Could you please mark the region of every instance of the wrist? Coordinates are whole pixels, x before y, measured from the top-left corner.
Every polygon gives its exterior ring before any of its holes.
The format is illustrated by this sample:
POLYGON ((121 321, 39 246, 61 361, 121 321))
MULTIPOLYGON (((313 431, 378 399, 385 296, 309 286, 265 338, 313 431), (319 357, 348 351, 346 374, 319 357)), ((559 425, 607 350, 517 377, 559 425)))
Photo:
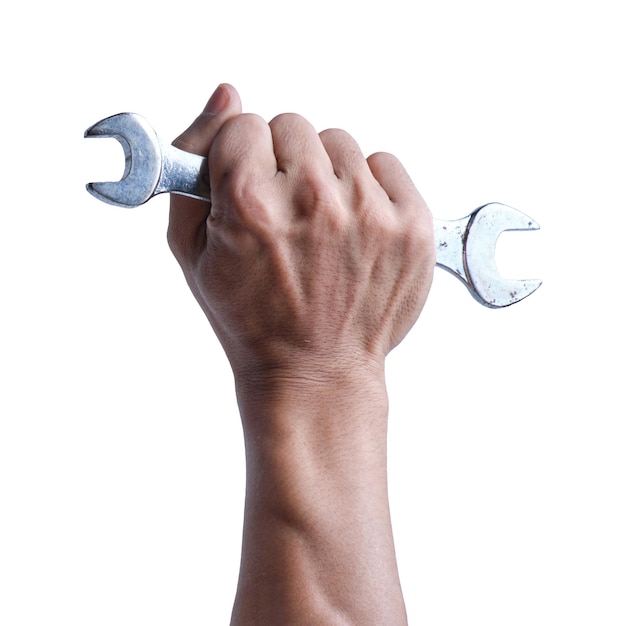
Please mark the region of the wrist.
POLYGON ((361 445, 361 438, 373 437, 386 444, 386 432, 388 401, 384 372, 384 363, 366 359, 345 361, 327 359, 322 363, 309 359, 305 362, 283 364, 279 367, 245 368, 235 372, 236 391, 245 435, 248 446, 256 446, 268 441, 274 446, 281 444, 289 445, 291 438, 302 438, 305 445, 361 445))
POLYGON ((404 606, 398 578, 388 502, 386 456, 388 403, 382 368, 367 367, 320 375, 279 376, 254 385, 238 380, 238 391, 246 443, 247 477, 242 564, 234 623, 248 623, 253 606, 260 597, 272 610, 261 623, 344 623, 345 615, 351 615, 358 624, 405 623, 404 606))

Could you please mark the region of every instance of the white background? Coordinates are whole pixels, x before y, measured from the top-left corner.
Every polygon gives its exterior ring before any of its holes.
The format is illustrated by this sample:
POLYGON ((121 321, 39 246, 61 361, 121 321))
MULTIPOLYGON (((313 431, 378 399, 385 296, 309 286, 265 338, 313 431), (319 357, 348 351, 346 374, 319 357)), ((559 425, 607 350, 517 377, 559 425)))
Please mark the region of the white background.
POLYGON ((438 269, 427 308, 406 341, 389 357, 390 423, 390 484, 397 549, 410 623, 426 626, 583 626, 626 624, 626 402, 623 398, 625 177, 626 169, 625 23, 617 1, 326 1, 302 4, 289 0, 153 3, 113 0, 98 4, 60 1, 8 4, 2 11, 2 145, 0 385, 0 622, 3 626, 196 625, 228 624, 238 569, 244 482, 241 432, 228 365, 165 243, 168 200, 162 196, 133 211, 103 205, 85 192, 85 182, 118 178, 124 166, 117 142, 83 140, 83 130, 103 117, 128 109, 144 114, 164 139, 172 139, 195 117, 218 82, 229 81, 239 88, 245 109, 270 118, 288 110, 303 114, 320 130, 333 126, 347 129, 368 153, 384 149, 399 155, 437 217, 457 219, 485 202, 499 200, 523 210, 541 223, 542 231, 503 236, 497 257, 504 275, 543 278, 541 290, 517 306, 496 311, 479 306, 455 278, 438 269))

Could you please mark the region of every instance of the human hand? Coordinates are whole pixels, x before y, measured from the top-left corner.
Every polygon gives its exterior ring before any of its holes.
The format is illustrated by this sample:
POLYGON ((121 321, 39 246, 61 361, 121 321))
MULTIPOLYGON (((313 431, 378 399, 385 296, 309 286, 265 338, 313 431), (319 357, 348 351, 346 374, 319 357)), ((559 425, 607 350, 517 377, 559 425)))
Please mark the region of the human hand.
POLYGON ((384 376, 384 357, 402 340, 420 314, 430 287, 435 260, 433 226, 430 213, 403 167, 392 155, 379 153, 365 159, 354 139, 341 130, 328 130, 318 134, 305 119, 293 114, 280 115, 268 124, 256 115, 242 115, 238 93, 229 85, 219 86, 203 113, 174 143, 181 149, 208 156, 211 203, 172 195, 168 240, 192 290, 225 349, 234 372, 246 443, 247 486, 241 568, 232 624, 407 624, 396 564, 388 502, 386 470, 387 397, 384 376))
POLYGON ((231 362, 236 379, 256 379, 269 373, 278 378, 331 378, 347 368, 380 366, 386 354, 401 341, 421 313, 430 287, 435 260, 432 218, 428 208, 397 158, 381 152, 365 159, 354 139, 342 130, 327 130, 318 134, 306 120, 294 114, 279 115, 268 124, 256 115, 242 114, 240 99, 233 86, 220 85, 202 115, 174 143, 178 148, 208 156, 211 191, 211 204, 172 194, 168 240, 195 296, 210 321, 231 362))

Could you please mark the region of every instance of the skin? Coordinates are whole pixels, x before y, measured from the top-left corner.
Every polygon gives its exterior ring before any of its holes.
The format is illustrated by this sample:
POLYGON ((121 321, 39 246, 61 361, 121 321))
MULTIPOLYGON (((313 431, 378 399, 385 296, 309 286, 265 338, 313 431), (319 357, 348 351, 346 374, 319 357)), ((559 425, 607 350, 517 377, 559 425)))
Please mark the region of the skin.
POLYGON ((282 114, 268 123, 254 114, 243 114, 239 95, 231 85, 219 85, 200 116, 173 144, 182 149, 209 157, 211 203, 172 195, 168 240, 189 285, 224 348, 233 370, 246 448, 247 484, 240 574, 231 625, 403 625, 407 620, 395 556, 387 489, 387 426, 388 404, 384 368, 385 356, 402 340, 418 318, 429 292, 435 261, 432 215, 402 165, 391 155, 379 152, 365 159, 353 137, 336 128, 318 134, 306 120, 295 114, 282 114))

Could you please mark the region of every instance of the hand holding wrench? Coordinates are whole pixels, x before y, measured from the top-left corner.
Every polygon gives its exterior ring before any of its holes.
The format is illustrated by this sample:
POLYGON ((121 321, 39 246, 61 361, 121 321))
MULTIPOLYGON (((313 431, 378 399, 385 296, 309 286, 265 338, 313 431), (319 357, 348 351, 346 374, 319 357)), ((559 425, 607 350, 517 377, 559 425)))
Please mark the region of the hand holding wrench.
MULTIPOLYGON (((129 208, 141 205, 155 195, 166 192, 182 194, 207 201, 210 197, 207 173, 207 159, 160 142, 154 130, 143 117, 132 113, 121 113, 102 120, 85 130, 85 137, 114 137, 121 143, 125 156, 125 168, 121 181, 88 183, 87 190, 95 197, 109 204, 129 208)), ((535 230, 540 227, 535 221, 514 208, 498 203, 490 203, 480 207, 464 218, 451 221, 435 220, 435 237, 437 249, 436 264, 459 278, 478 302, 490 308, 501 308, 516 303, 533 293, 542 283, 536 279, 518 280, 501 278, 495 263, 495 250, 497 239, 502 232, 513 230, 535 230)))

